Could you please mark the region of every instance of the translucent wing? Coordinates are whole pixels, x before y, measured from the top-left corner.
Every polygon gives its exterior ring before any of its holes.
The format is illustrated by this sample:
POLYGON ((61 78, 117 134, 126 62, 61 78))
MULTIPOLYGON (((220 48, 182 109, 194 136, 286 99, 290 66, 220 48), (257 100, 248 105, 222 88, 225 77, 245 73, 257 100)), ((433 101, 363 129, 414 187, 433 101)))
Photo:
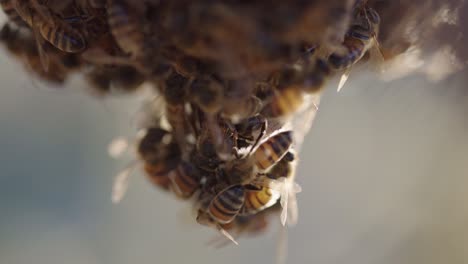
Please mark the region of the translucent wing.
POLYGON ((351 69, 352 68, 347 68, 343 74, 342 75, 340 79, 339 84, 337 90, 337 92, 341 92, 340 91, 346 82, 348 80, 351 69))
POLYGON ((271 189, 276 191, 280 193, 280 202, 282 209, 280 216, 281 223, 284 227, 287 223, 291 226, 296 224, 297 222, 298 211, 296 198, 296 194, 302 191, 302 189, 300 185, 294 181, 294 176, 295 170, 292 170, 290 176, 281 178, 277 180, 266 178, 260 179, 254 183, 271 189))
POLYGON ((130 178, 131 174, 136 166, 136 161, 134 161, 127 166, 121 171, 118 173, 114 180, 111 199, 114 204, 116 204, 120 202, 124 197, 128 189, 129 183, 130 178))
POLYGON ((112 158, 116 159, 122 156, 127 149, 128 149, 129 145, 128 139, 127 139, 123 137, 115 137, 108 146, 108 153, 112 158))
POLYGON ((277 242, 276 249, 277 247, 276 256, 276 263, 279 264, 284 264, 286 263, 288 248, 288 237, 287 228, 286 228, 282 225, 280 225, 279 228, 277 242))
POLYGON ((299 153, 305 138, 310 129, 311 128, 317 112, 319 108, 321 93, 316 93, 318 94, 308 95, 303 106, 292 118, 290 122, 286 126, 293 130, 294 147, 295 151, 299 153))
POLYGON ((49 67, 50 61, 49 57, 45 51, 44 48, 47 44, 46 42, 40 33, 38 27, 33 24, 32 28, 34 33, 37 48, 41 64, 45 72, 49 72, 49 67))

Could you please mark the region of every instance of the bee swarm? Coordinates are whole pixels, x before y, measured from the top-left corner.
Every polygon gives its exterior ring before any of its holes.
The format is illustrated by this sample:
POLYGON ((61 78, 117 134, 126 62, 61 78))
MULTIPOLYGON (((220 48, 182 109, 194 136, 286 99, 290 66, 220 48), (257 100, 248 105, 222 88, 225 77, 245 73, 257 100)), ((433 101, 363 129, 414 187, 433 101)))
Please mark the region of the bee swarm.
MULTIPOLYGON (((113 92, 128 93, 138 90, 144 82, 151 85, 162 100, 152 100, 147 110, 149 119, 145 134, 138 143, 138 155, 147 176, 155 185, 193 203, 198 212, 197 221, 201 224, 212 226, 234 241, 230 234, 252 234, 265 230, 268 215, 280 213, 282 222, 297 220, 294 195, 301 190, 294 180, 294 169, 297 158, 294 148, 299 146, 305 133, 294 129, 295 118, 309 126, 317 109, 321 92, 330 78, 344 73, 357 63, 373 59, 372 49, 376 49, 384 59, 390 59, 402 53, 411 46, 423 41, 423 37, 415 40, 403 34, 408 17, 420 19, 420 29, 429 24, 426 10, 437 10, 438 2, 427 1, 424 7, 418 6, 416 0, 405 4, 383 0, 247 1, 70 0, 66 1, 14 0, 0 0, 3 10, 9 19, 0 32, 1 41, 9 52, 26 65, 30 72, 51 83, 62 84, 74 73, 82 73, 94 94, 107 95, 113 92), (301 113, 310 113, 313 117, 307 122, 301 113)), ((126 170, 119 179, 124 182, 130 170, 126 170)), ((419 30, 421 36, 428 36, 427 32, 419 30)))

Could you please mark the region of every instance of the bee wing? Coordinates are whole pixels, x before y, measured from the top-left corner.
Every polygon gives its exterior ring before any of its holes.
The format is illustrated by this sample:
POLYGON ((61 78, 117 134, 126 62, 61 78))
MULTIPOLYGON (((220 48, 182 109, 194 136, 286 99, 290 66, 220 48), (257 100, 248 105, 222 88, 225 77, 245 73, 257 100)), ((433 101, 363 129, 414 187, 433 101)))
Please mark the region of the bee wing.
POLYGON ((266 178, 260 179, 255 181, 254 183, 271 189, 280 192, 280 204, 282 208, 282 211, 280 215, 281 225, 285 226, 287 222, 291 227, 297 223, 298 215, 298 209, 297 205, 296 194, 301 192, 302 190, 300 185, 294 181, 295 177, 293 169, 290 176, 286 178, 281 178, 277 180, 266 178))
POLYGON ((286 228, 282 225, 279 226, 279 228, 276 249, 277 249, 276 256, 276 263, 279 264, 284 264, 286 263, 288 248, 288 237, 287 228, 286 228))
POLYGON ((351 68, 347 68, 343 74, 342 75, 340 79, 339 84, 337 90, 337 92, 341 92, 340 91, 348 79, 351 71, 351 68))
POLYGON ((220 227, 218 229, 220 233, 236 245, 240 245, 238 243, 232 235, 224 229, 220 227))
POLYGON ((292 128, 293 132, 294 148, 296 152, 300 152, 300 150, 304 141, 305 137, 311 128, 317 112, 319 108, 321 93, 312 95, 308 95, 305 101, 303 108, 296 114, 292 118, 288 125, 292 128))
POLYGON ((385 70, 384 66, 385 60, 385 58, 382 52, 379 41, 378 41, 376 36, 373 36, 373 38, 371 46, 369 49, 370 61, 370 66, 373 67, 374 71, 376 71, 381 74, 382 72, 383 74, 385 70))
POLYGON ((44 71, 47 72, 49 71, 49 67, 50 61, 49 57, 45 51, 44 48, 46 44, 46 42, 45 40, 40 33, 38 27, 33 24, 32 28, 34 33, 36 43, 39 56, 40 60, 42 66, 44 71))
POLYGON ((114 180, 111 199, 114 204, 118 204, 124 197, 128 189, 130 176, 134 169, 136 164, 136 161, 135 161, 131 163, 118 173, 114 180))
POLYGON ((108 153, 112 158, 116 159, 122 156, 129 146, 129 140, 123 137, 115 137, 108 146, 108 153))

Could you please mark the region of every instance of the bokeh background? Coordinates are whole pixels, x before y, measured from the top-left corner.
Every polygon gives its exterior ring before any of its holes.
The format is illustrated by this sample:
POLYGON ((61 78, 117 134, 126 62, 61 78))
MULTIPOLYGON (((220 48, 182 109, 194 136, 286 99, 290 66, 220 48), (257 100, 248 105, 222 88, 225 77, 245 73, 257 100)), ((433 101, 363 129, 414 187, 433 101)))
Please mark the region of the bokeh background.
MULTIPOLYGON (((414 74, 392 82, 382 82, 374 74, 356 71, 340 93, 335 93, 336 79, 323 97, 317 118, 304 144, 297 178, 304 190, 299 195, 300 216, 298 225, 288 230, 289 240, 288 263, 353 264, 468 263, 468 136, 468 96, 466 70, 437 83, 428 82, 422 75, 414 74)), ((22 66, 2 51, 0 55, 0 147, 0 264, 47 264, 207 263, 273 263, 276 257, 279 219, 273 219, 269 232, 262 236, 240 240, 240 246, 230 246, 216 250, 205 245, 217 232, 197 225, 187 217, 188 205, 156 189, 139 173, 132 178, 130 189, 121 204, 113 205, 110 199, 113 177, 130 159, 113 160, 107 155, 107 146, 115 136, 131 136, 136 132, 132 121, 140 106, 134 96, 106 99, 93 98, 88 95, 82 81, 75 79, 65 88, 52 88, 27 75, 22 66)))

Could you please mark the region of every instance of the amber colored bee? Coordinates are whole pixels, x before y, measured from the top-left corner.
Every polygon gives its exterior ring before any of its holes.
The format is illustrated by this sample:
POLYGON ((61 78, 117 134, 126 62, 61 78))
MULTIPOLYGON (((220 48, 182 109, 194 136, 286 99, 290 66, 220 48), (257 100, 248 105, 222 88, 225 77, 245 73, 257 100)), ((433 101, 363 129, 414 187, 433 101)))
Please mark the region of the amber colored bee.
POLYGON ((254 85, 252 81, 247 79, 243 79, 241 80, 231 80, 227 81, 225 85, 224 98, 221 113, 222 116, 228 119, 235 124, 239 123, 246 119, 259 113, 263 105, 262 100, 251 93, 254 89, 254 85))
POLYGON ((232 167, 225 172, 225 177, 226 183, 219 183, 219 186, 229 185, 214 195, 206 210, 213 220, 219 224, 226 224, 232 222, 238 214, 242 211, 243 214, 252 214, 273 205, 279 197, 277 193, 273 193, 269 188, 263 187, 258 188, 249 184, 254 181, 256 176, 255 166, 260 171, 267 171, 286 155, 292 143, 292 136, 291 131, 286 131, 273 136, 259 146, 257 150, 250 156, 237 162, 234 162, 232 167))
POLYGON ((313 63, 304 65, 298 69, 294 68, 289 68, 281 73, 275 85, 277 85, 267 103, 262 110, 261 114, 268 118, 276 118, 287 117, 294 113, 303 105, 305 95, 320 92, 331 73, 330 69, 325 61, 319 58, 313 63))
POLYGON ((201 184, 200 183, 201 178, 198 169, 190 163, 183 161, 177 166, 177 168, 169 173, 170 178, 172 183, 172 188, 176 195, 181 198, 186 199, 191 197, 199 188, 201 184))
POLYGON ((139 19, 139 15, 126 0, 107 0, 107 14, 109 27, 112 34, 119 47, 133 58, 141 58, 144 54, 145 49, 144 47, 145 39, 142 25, 139 19))
POLYGON ((366 7, 357 14, 356 22, 351 27, 346 34, 343 45, 347 50, 345 54, 332 53, 329 57, 328 61, 331 66, 336 69, 343 69, 349 67, 359 61, 369 49, 378 44, 376 39, 380 22, 380 16, 375 10, 369 7, 366 7))
POLYGON ((286 153, 286 154, 266 175, 268 178, 273 179, 278 179, 282 177, 288 177, 290 173, 290 163, 294 161, 295 159, 295 155, 290 151, 286 153))
POLYGON ((140 142, 138 149, 140 155, 145 164, 145 171, 152 182, 164 188, 173 190, 177 196, 185 199, 191 197, 195 191, 200 187, 200 175, 195 167, 189 163, 182 160, 182 154, 178 145, 172 138, 172 136, 169 132, 159 128, 153 128, 148 130, 146 135, 140 142))
POLYGON ((256 167, 261 171, 266 171, 274 165, 285 156, 291 146, 292 142, 292 131, 286 131, 277 134, 271 137, 266 141, 260 145, 257 150, 253 154, 254 159, 256 167))
POLYGON ((177 143, 173 142, 172 136, 168 131, 158 128, 150 128, 138 144, 138 152, 144 163, 144 167, 148 177, 154 183, 166 189, 170 188, 170 180, 168 176, 169 172, 170 172, 177 168, 181 161, 181 153, 177 143))
POLYGON ((237 215, 243 206, 245 199, 245 188, 241 185, 234 185, 227 188, 218 193, 212 200, 208 207, 208 213, 217 223, 222 224, 231 223, 237 215))
POLYGON ((224 89, 222 83, 211 76, 205 76, 194 79, 189 88, 189 99, 193 102, 205 113, 213 115, 219 112, 222 108, 223 97, 224 89))
POLYGON ((221 163, 230 160, 238 156, 238 152, 237 143, 238 137, 237 132, 235 128, 228 120, 218 119, 215 124, 207 123, 201 126, 202 130, 199 135, 197 141, 197 149, 200 154, 204 157, 211 160, 213 162, 221 163), (211 127, 216 125, 216 132, 219 132, 218 137, 220 138, 215 138, 212 132, 211 127))
POLYGON ((15 3, 16 10, 23 20, 32 28, 38 31, 43 38, 57 48, 63 51, 73 53, 83 51, 86 47, 86 41, 80 32, 66 23, 46 6, 41 4, 36 0, 27 1, 23 0, 16 0, 16 5, 15 3))
MULTIPOLYGON (((272 189, 267 186, 251 185, 250 189, 246 189, 245 200, 244 206, 241 211, 240 215, 245 215, 254 214, 259 212, 274 205, 279 198, 281 194, 276 190, 272 189)), ((289 151, 285 154, 283 158, 275 164, 272 168, 265 176, 270 179, 276 180, 283 177, 291 177, 291 163, 295 158, 293 153, 289 151)))
POLYGON ((64 83, 69 75, 75 70, 79 69, 81 65, 81 62, 75 54, 66 53, 56 50, 50 50, 49 53, 50 61, 49 66, 52 71, 45 71, 41 63, 40 55, 36 47, 36 42, 31 34, 18 29, 14 29, 7 23, 2 28, 0 32, 0 42, 4 43, 9 53, 15 56, 18 60, 24 64, 27 70, 44 80, 52 83, 60 85, 64 83))
POLYGON ((264 186, 259 186, 261 187, 248 189, 246 188, 245 192, 245 202, 240 212, 240 215, 249 215, 257 213, 265 209, 274 205, 277 201, 279 197, 279 193, 269 188, 264 186))
POLYGON ((191 80, 181 75, 175 71, 172 71, 167 77, 162 79, 159 83, 159 87, 166 102, 166 117, 172 128, 172 131, 180 147, 185 150, 186 145, 187 147, 187 135, 193 134, 193 130, 189 123, 189 118, 186 109, 186 100, 188 87, 190 84, 191 80))
POLYGON ((120 93, 130 93, 136 91, 141 85, 144 81, 144 76, 132 67, 128 66, 115 66, 101 65, 97 65, 92 67, 89 71, 85 73, 84 77, 90 85, 91 90, 95 95, 99 96, 103 96, 111 94, 115 92, 120 93))

